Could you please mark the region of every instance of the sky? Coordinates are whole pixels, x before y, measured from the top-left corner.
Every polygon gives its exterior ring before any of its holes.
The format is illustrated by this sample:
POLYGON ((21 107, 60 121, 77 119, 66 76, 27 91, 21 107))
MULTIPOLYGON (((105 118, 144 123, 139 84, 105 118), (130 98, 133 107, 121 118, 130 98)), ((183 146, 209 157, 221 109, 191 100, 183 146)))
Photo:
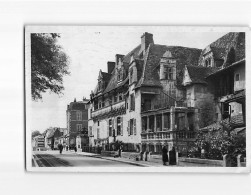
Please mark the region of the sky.
POLYGON ((107 61, 115 61, 115 54, 127 54, 141 42, 141 36, 145 31, 153 34, 154 43, 157 44, 173 46, 180 46, 203 49, 208 45, 222 36, 227 33, 210 28, 205 29, 191 28, 188 30, 184 28, 179 29, 172 27, 156 27, 158 26, 150 27, 146 26, 136 27, 131 27, 119 26, 115 27, 109 26, 103 26, 99 27, 95 26, 49 26, 49 27, 35 30, 38 32, 55 32, 60 33, 61 37, 59 38, 58 42, 62 47, 64 51, 69 57, 70 62, 69 67, 70 75, 64 77, 64 88, 63 95, 59 95, 48 92, 42 94, 43 99, 31 102, 31 131, 38 130, 42 132, 50 127, 57 127, 66 128, 66 113, 67 105, 75 99, 80 102, 85 97, 89 99, 91 90, 94 90, 97 83, 98 74, 100 69, 105 72, 107 72, 107 61))

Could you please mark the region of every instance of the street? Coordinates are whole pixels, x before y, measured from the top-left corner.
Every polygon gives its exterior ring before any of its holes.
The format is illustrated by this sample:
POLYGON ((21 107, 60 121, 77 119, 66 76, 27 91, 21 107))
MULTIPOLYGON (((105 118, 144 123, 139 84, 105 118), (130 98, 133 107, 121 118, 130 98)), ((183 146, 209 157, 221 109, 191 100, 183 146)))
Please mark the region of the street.
MULTIPOLYGON (((59 151, 41 151, 39 152, 37 151, 33 153, 34 158, 36 162, 37 166, 42 167, 94 167, 98 166, 103 167, 127 167, 136 166, 131 164, 109 160, 108 160, 93 156, 94 157, 88 156, 80 155, 73 152, 69 152, 63 151, 63 153, 59 155, 59 151)), ((35 165, 35 163, 32 164, 35 165)))

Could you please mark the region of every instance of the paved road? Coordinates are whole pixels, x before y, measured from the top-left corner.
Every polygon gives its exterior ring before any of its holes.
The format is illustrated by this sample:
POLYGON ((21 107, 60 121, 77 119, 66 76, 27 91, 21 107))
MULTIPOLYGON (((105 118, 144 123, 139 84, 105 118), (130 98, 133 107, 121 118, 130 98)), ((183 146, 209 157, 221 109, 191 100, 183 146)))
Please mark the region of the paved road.
POLYGON ((38 166, 43 167, 94 167, 98 166, 111 167, 129 167, 136 166, 131 164, 126 163, 113 161, 94 157, 84 156, 73 153, 68 152, 68 153, 59 154, 59 152, 57 151, 51 151, 47 152, 34 152, 34 156, 38 166))

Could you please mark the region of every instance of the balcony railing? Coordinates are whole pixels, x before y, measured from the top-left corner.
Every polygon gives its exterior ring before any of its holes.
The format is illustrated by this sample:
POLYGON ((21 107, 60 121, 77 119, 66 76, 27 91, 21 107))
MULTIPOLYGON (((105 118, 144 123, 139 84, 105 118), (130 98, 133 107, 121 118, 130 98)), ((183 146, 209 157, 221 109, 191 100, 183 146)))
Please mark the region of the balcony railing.
POLYGON ((185 130, 181 131, 170 131, 152 132, 148 132, 146 131, 141 133, 141 139, 144 140, 170 140, 168 139, 177 140, 188 140, 195 139, 196 135, 196 132, 192 131, 185 130))
POLYGON ((177 101, 173 100, 169 101, 159 100, 161 101, 156 101, 150 106, 142 106, 141 111, 142 109, 142 113, 143 112, 154 110, 163 109, 167 108, 165 109, 169 109, 172 107, 170 106, 181 107, 187 107, 187 106, 186 102, 182 101, 177 101))

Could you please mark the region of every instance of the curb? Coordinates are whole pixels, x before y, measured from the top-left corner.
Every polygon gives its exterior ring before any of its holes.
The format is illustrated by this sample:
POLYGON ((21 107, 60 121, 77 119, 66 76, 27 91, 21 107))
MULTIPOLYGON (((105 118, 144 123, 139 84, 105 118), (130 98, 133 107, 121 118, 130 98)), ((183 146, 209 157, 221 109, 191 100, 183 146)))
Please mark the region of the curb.
POLYGON ((38 163, 37 165, 37 160, 34 159, 36 158, 35 155, 32 155, 32 159, 35 165, 35 167, 39 167, 38 163))
POLYGON ((120 160, 113 158, 115 159, 109 158, 107 158, 100 155, 89 155, 77 153, 78 155, 82 156, 86 156, 90 157, 103 159, 117 162, 129 164, 143 167, 151 167, 151 165, 144 164, 128 161, 120 160))

